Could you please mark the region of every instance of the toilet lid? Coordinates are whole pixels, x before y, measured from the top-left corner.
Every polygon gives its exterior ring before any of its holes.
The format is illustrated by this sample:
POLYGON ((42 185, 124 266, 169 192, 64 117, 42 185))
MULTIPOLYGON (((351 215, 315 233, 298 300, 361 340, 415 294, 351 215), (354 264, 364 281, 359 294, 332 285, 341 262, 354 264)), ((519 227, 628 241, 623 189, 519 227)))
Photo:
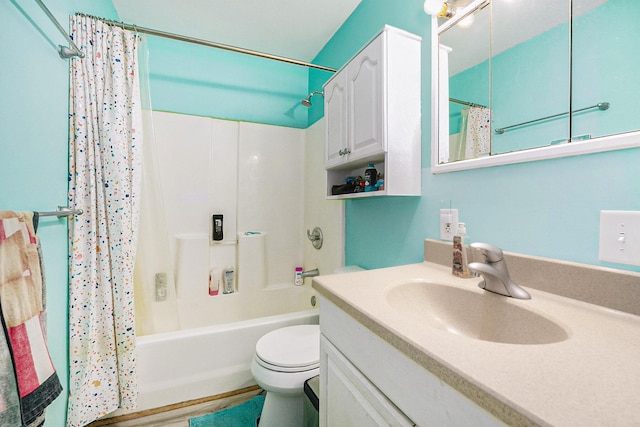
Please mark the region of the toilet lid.
POLYGON ((264 362, 269 365, 282 368, 294 368, 298 370, 304 370, 319 364, 319 325, 297 325, 278 329, 268 333, 258 340, 256 347, 256 355, 264 362))

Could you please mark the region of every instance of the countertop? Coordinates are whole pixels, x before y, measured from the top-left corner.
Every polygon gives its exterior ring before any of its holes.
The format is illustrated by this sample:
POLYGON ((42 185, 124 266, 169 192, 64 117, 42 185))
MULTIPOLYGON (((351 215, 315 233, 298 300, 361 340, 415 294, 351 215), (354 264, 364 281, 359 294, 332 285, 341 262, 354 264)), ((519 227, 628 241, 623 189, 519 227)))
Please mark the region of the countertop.
POLYGON ((463 279, 452 276, 449 267, 427 262, 416 264, 351 273, 315 277, 313 287, 321 294, 391 345, 509 425, 590 426, 640 426, 640 316, 618 311, 529 288, 532 300, 519 300, 505 297, 505 303, 520 305, 555 322, 568 332, 568 339, 556 343, 533 345, 497 343, 466 337, 435 326, 423 314, 402 312, 392 307, 387 301, 387 291, 397 284, 414 280, 431 281, 480 293, 487 293, 476 286, 480 278, 463 279))

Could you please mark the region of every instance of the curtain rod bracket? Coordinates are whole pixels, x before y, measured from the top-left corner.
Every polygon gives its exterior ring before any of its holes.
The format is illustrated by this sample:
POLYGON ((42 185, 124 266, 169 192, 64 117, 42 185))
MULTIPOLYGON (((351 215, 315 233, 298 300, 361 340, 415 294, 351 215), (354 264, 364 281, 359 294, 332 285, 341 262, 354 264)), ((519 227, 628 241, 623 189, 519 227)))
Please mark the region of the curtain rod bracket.
POLYGON ((71 48, 62 45, 58 45, 58 49, 57 50, 60 57, 60 58, 65 59, 69 59, 75 57, 77 57, 84 58, 84 54, 75 51, 71 48))
POLYGON ((64 59, 68 59, 74 57, 79 57, 83 59, 84 55, 71 39, 70 37, 51 12, 45 5, 41 0, 35 0, 39 6, 48 17, 58 30, 65 38, 69 44, 70 47, 59 45, 57 50, 60 57, 64 59))

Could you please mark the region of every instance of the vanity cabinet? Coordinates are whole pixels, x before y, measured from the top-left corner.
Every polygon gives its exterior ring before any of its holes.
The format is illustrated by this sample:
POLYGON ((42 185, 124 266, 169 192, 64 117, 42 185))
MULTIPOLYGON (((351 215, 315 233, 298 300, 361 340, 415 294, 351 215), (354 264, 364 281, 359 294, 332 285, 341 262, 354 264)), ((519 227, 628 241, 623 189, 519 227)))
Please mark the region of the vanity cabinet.
POLYGON ((452 426, 505 427, 504 423, 396 349, 325 297, 320 296, 320 328, 321 332, 320 353, 320 427, 377 425, 390 426, 452 426))
POLYGON ((389 195, 420 196, 421 150, 421 81, 420 37, 386 25, 382 31, 357 54, 324 85, 326 134, 325 165, 327 172, 327 197, 332 198, 341 198, 389 195), (344 184, 347 177, 363 175, 368 163, 374 163, 378 172, 384 175, 384 190, 364 193, 357 193, 332 196, 331 186, 344 184))
POLYGON ((416 425, 409 419, 385 396, 321 334, 321 369, 324 375, 324 385, 321 389, 320 426, 324 427, 333 426, 385 426, 412 427, 416 425))

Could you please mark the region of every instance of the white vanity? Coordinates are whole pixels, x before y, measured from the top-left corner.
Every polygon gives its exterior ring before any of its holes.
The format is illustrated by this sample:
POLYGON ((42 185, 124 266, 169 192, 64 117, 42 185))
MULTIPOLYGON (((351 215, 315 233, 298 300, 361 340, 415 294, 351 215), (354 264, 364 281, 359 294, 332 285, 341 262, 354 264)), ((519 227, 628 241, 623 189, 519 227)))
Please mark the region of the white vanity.
MULTIPOLYGON (((320 293, 321 375, 320 417, 322 426, 396 425, 401 426, 535 426, 640 426, 640 316, 530 288, 531 300, 519 300, 489 293, 477 287, 478 279, 463 279, 452 276, 448 266, 425 262, 417 264, 345 274, 320 276, 314 279, 314 288, 320 293)), ((612 274, 612 279, 634 292, 626 297, 637 307, 640 274, 593 267, 594 276, 612 274)), ((559 280, 567 279, 556 269, 587 268, 591 266, 549 262, 559 280)), ((516 270, 512 277, 526 288, 515 260, 516 270)))

